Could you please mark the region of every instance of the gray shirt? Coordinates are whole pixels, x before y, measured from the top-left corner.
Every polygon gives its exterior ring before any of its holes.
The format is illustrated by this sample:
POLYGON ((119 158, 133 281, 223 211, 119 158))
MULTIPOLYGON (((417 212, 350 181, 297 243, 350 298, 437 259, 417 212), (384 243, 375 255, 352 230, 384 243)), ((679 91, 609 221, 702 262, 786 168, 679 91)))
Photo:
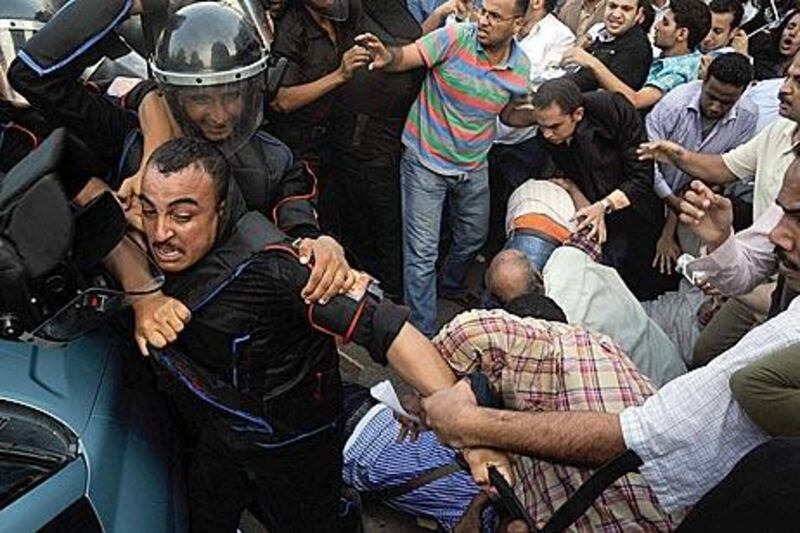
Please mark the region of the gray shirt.
MULTIPOLYGON (((727 114, 716 122, 704 137, 700 100, 703 81, 697 80, 682 85, 667 93, 646 117, 647 136, 652 140, 663 139, 673 141, 690 150, 707 153, 723 153, 749 140, 755 135, 758 118, 758 110, 748 98, 743 96, 731 109, 727 114)), ((657 163, 654 178, 654 188, 660 199, 676 193, 692 179, 675 166, 657 163)))

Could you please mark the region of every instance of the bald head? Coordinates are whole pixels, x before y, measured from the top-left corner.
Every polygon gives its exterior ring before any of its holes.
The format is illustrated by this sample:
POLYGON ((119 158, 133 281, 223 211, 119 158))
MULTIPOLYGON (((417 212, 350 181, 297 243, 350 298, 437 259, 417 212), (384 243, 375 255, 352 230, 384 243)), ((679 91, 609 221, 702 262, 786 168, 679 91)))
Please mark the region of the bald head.
POLYGON ((508 249, 501 252, 495 256, 487 270, 486 277, 487 286, 491 293, 504 304, 524 294, 543 292, 543 282, 540 274, 524 254, 518 250, 508 249))

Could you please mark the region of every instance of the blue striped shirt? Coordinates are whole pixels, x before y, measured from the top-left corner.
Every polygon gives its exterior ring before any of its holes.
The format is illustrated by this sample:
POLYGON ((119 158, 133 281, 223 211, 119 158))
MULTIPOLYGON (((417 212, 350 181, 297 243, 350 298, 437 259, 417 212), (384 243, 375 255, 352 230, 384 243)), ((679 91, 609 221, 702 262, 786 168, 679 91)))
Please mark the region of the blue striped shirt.
MULTIPOLYGON (((452 463, 455 459, 455 451, 440 444, 432 432, 422 433, 416 443, 405 439, 402 443, 395 442, 400 426, 389 408, 381 404, 375 406, 364 416, 347 442, 344 451, 343 482, 360 491, 375 491, 399 485, 434 468, 452 463)), ((467 472, 459 471, 433 481, 414 490, 384 503, 399 510, 418 516, 426 516, 434 519, 447 530, 451 530, 462 516, 472 499, 480 490, 467 472)), ((492 520, 491 513, 484 513, 484 529, 488 531, 492 520)))

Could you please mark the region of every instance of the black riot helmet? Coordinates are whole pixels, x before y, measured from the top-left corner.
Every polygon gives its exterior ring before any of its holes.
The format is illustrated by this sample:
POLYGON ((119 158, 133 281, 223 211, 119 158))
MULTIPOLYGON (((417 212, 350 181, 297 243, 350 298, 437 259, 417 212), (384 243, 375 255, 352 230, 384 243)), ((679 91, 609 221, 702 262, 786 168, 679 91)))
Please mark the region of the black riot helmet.
POLYGON ((205 1, 182 7, 170 16, 158 41, 151 63, 152 72, 166 98, 174 118, 185 134, 204 138, 215 143, 228 155, 239 149, 255 132, 262 122, 264 94, 268 64, 268 49, 250 18, 242 11, 221 3, 205 1))
POLYGON ((0 98, 22 104, 27 103, 24 98, 14 91, 7 82, 6 73, 11 63, 28 40, 49 21, 63 3, 63 0, 0 0, 0 98))

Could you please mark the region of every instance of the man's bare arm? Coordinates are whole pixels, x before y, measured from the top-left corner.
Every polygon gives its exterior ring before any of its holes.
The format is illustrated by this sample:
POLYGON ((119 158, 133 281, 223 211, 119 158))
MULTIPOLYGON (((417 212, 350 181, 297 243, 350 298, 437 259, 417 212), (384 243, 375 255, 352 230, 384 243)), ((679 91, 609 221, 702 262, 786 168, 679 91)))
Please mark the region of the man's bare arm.
POLYGON ((557 463, 581 466, 599 466, 626 450, 618 415, 610 413, 590 412, 530 412, 476 408, 462 423, 464 445, 470 446, 492 447, 557 463))
POLYGON ((393 72, 400 72, 410 70, 424 66, 425 62, 415 43, 408 44, 402 47, 387 47, 374 35, 370 33, 366 33, 360 35, 355 38, 355 42, 359 45, 367 49, 372 58, 372 62, 367 66, 371 70, 378 70, 380 69, 393 72))
POLYGON ((387 352, 387 360, 398 375, 425 397, 437 391, 452 386, 456 381, 456 377, 444 359, 429 340, 410 324, 406 322, 403 326, 387 352))
POLYGON ((356 45, 345 52, 338 68, 312 82, 279 89, 275 98, 270 105, 276 112, 289 113, 316 101, 333 90, 349 81, 356 70, 367 65, 370 61, 370 54, 363 48, 356 45))
POLYGON ((504 107, 499 116, 501 122, 507 126, 516 127, 528 127, 536 124, 533 107, 528 100, 524 101, 514 101, 510 102, 504 107))
POLYGON ((655 160, 660 162, 674 165, 687 174, 707 183, 714 184, 725 184, 737 179, 725 164, 721 155, 693 152, 671 141, 663 140, 657 140, 641 144, 638 150, 639 158, 643 160, 655 160))
POLYGON ((537 412, 502 410, 479 407, 468 380, 461 380, 454 386, 436 393, 422 400, 426 422, 436 433, 441 442, 456 447, 471 447, 494 448, 559 463, 583 466, 596 466, 604 463, 625 450, 625 446, 618 414, 582 411, 562 412, 537 412))

